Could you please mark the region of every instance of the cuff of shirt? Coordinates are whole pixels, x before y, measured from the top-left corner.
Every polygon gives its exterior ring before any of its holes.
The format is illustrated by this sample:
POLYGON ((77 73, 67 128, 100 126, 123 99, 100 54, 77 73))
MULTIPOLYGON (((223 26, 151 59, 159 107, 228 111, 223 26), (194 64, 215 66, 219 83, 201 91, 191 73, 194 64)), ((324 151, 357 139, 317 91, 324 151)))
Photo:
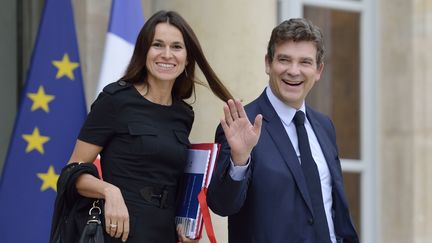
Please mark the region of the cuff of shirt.
POLYGON ((238 166, 234 165, 234 163, 231 158, 230 161, 230 165, 229 174, 234 181, 240 181, 244 179, 245 178, 246 170, 248 169, 250 162, 250 157, 249 157, 247 162, 245 165, 241 166, 242 165, 238 166))

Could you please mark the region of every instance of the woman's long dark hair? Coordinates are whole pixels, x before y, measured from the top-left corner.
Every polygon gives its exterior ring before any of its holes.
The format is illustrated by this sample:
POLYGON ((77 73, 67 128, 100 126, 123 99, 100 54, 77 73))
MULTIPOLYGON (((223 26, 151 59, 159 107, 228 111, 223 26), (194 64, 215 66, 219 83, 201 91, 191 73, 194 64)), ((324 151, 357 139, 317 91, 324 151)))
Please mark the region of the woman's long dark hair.
POLYGON ((148 51, 152 43, 155 33, 156 25, 160 23, 167 23, 174 26, 179 29, 183 36, 187 53, 187 64, 185 67, 185 71, 180 74, 176 79, 173 87, 172 94, 174 98, 183 100, 191 97, 195 92, 195 83, 204 84, 195 79, 195 63, 197 63, 204 75, 213 93, 222 100, 226 101, 233 98, 231 94, 216 75, 205 57, 199 42, 193 31, 186 21, 177 13, 173 11, 159 11, 146 21, 138 36, 132 57, 124 75, 121 79, 133 83, 139 83, 143 82, 147 84, 147 76, 146 59, 148 51))

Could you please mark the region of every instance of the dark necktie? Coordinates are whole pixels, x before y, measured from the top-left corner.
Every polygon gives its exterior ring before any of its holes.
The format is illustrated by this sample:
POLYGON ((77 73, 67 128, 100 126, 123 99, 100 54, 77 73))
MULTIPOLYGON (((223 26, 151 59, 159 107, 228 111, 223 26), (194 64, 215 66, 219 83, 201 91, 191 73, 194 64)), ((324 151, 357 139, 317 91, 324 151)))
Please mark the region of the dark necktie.
POLYGON ((316 233, 316 237, 315 242, 319 243, 330 242, 329 230, 324 208, 322 196, 322 192, 321 187, 320 178, 317 166, 312 156, 311 152, 308 138, 306 130, 304 125, 305 119, 305 114, 301 111, 297 111, 295 115, 293 120, 295 124, 298 138, 298 144, 300 152, 301 165, 308 189, 311 200, 314 213, 314 218, 312 222, 316 233))

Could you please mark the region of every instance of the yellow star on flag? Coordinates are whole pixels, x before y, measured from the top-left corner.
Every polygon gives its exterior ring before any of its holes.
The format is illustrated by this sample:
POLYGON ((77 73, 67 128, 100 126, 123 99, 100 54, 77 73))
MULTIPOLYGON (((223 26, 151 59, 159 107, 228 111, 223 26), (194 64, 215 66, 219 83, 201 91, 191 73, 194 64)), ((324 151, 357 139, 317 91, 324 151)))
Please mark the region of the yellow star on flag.
POLYGON ((46 94, 44 89, 43 86, 39 86, 37 93, 28 93, 27 95, 33 102, 33 104, 31 108, 31 111, 33 111, 39 108, 44 110, 44 111, 48 113, 49 111, 48 103, 54 99, 55 97, 56 96, 46 94))
POLYGON ((74 77, 73 70, 77 68, 80 65, 76 62, 71 62, 67 53, 66 53, 63 55, 63 59, 60 61, 52 61, 52 63, 58 70, 56 75, 56 79, 58 79, 64 76, 67 76, 69 79, 74 80, 74 77))
POLYGON ((41 136, 38 128, 36 126, 32 134, 23 134, 22 136, 24 140, 28 142, 25 152, 28 153, 35 149, 41 153, 42 154, 44 154, 44 151, 43 144, 49 141, 51 139, 47 136, 41 136))
POLYGON ((58 177, 59 179, 59 175, 55 173, 54 169, 55 168, 51 165, 48 170, 47 173, 37 173, 37 175, 43 182, 42 186, 41 187, 41 191, 44 191, 48 189, 48 188, 52 188, 55 191, 57 191, 57 186, 56 188, 58 177))

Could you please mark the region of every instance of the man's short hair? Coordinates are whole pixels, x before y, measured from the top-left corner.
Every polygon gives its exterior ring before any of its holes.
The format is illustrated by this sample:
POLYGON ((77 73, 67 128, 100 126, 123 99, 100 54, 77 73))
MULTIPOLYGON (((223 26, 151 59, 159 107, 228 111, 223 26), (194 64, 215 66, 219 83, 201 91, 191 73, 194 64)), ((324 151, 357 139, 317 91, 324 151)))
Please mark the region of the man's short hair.
POLYGON ((267 56, 270 63, 274 57, 275 46, 283 42, 290 41, 298 42, 303 41, 310 41, 314 43, 316 47, 317 51, 316 58, 317 65, 323 63, 324 55, 325 50, 324 49, 323 36, 320 28, 315 25, 310 21, 306 19, 302 18, 291 18, 293 19, 286 20, 281 23, 273 29, 268 45, 267 50, 267 56))

